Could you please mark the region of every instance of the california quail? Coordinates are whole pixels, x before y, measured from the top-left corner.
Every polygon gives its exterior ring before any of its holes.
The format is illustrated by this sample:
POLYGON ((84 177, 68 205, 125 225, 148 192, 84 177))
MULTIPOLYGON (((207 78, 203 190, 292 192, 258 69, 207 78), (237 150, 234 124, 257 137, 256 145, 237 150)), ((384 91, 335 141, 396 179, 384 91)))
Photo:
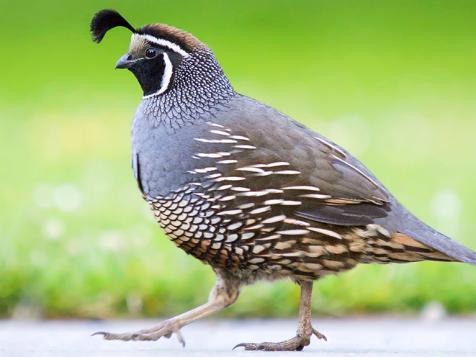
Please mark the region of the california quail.
POLYGON ((301 286, 300 318, 296 337, 280 343, 247 343, 238 345, 248 350, 300 350, 309 343, 312 335, 323 338, 311 325, 310 303, 313 281, 323 276, 348 270, 360 263, 399 263, 429 260, 466 262, 476 266, 476 253, 442 235, 417 219, 398 202, 367 168, 341 147, 283 114, 255 100, 235 92, 209 48, 187 32, 162 24, 154 24, 135 29, 115 10, 101 10, 94 17, 90 26, 94 40, 100 42, 108 30, 121 25, 133 32, 129 50, 117 63, 116 68, 127 68, 136 76, 144 93, 132 126, 132 168, 142 195, 149 204, 159 224, 174 243, 189 254, 210 265, 217 275, 217 282, 206 304, 168 320, 153 328, 132 333, 97 332, 109 340, 154 340, 176 334, 183 344, 179 329, 192 321, 220 310, 234 302, 238 298, 240 285, 264 279, 290 278, 301 286))

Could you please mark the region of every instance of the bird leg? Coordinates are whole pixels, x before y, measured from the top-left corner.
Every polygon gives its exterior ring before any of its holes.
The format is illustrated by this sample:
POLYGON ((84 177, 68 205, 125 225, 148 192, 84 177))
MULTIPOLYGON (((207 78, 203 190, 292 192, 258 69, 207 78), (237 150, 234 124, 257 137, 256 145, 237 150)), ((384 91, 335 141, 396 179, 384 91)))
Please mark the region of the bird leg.
POLYGON ((247 350, 280 351, 300 351, 306 346, 310 344, 310 339, 313 334, 319 339, 327 340, 325 336, 313 328, 311 322, 311 302, 313 282, 301 281, 299 283, 301 287, 301 294, 299 312, 299 322, 296 336, 292 338, 282 342, 245 343, 238 344, 235 348, 239 347, 243 347, 247 350))
POLYGON ((136 341, 155 341, 162 337, 168 338, 175 333, 180 343, 184 346, 185 342, 180 332, 181 328, 196 320, 207 316, 215 312, 219 311, 235 302, 239 294, 239 282, 233 279, 218 275, 216 284, 210 293, 208 302, 184 313, 164 321, 158 325, 149 329, 145 329, 130 333, 112 333, 100 331, 92 335, 102 335, 104 339, 109 340, 136 341))

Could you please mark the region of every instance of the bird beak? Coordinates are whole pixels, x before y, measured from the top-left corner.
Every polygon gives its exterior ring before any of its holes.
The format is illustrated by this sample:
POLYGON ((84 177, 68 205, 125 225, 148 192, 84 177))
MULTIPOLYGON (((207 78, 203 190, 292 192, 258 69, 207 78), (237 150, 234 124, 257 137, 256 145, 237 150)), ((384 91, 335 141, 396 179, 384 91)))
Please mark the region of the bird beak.
POLYGON ((124 54, 117 62, 115 68, 118 69, 125 69, 129 68, 134 64, 135 60, 131 60, 129 54, 124 54))

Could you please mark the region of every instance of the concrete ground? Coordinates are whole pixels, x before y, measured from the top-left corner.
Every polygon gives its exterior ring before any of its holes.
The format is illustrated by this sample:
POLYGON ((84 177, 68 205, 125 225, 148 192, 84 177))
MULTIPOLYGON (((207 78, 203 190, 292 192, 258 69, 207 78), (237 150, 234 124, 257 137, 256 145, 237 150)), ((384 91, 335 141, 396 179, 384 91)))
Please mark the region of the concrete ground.
MULTIPOLYGON (((91 333, 100 330, 115 332, 133 331, 154 325, 155 321, 148 320, 134 321, 61 321, 39 322, 17 321, 0 321, 0 356, 7 357, 25 356, 31 357, 40 356, 77 357, 82 356, 159 356, 163 357, 200 356, 262 356, 264 352, 247 352, 240 350, 232 351, 232 347, 241 342, 279 341, 293 336, 296 326, 295 321, 283 320, 253 320, 219 321, 209 320, 195 323, 182 329, 187 345, 183 349, 175 337, 154 342, 135 342, 105 341, 98 337, 90 337, 91 333)), ((328 342, 313 338, 312 343, 300 354, 327 356, 476 356, 476 318, 448 318, 430 321, 416 318, 396 318, 381 317, 375 318, 331 319, 314 319, 314 326, 328 337, 328 342)), ((270 352, 273 357, 291 355, 283 352, 270 352)))

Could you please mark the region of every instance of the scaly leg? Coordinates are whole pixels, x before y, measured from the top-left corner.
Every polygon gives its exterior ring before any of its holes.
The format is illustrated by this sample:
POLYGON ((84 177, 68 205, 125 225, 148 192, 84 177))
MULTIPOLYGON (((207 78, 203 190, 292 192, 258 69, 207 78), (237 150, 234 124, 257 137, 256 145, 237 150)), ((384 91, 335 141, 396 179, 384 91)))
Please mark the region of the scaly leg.
POLYGON ((281 342, 246 343, 241 343, 234 347, 243 347, 247 350, 281 351, 300 351, 306 346, 310 344, 311 336, 314 334, 317 338, 327 340, 326 337, 313 328, 311 322, 311 302, 313 282, 305 281, 299 282, 301 289, 301 294, 299 312, 299 322, 296 336, 288 340, 281 342))
POLYGON ((97 332, 92 335, 102 335, 107 340, 138 341, 155 341, 162 337, 169 338, 174 332, 177 336, 180 343, 184 346, 185 342, 180 332, 181 328, 195 320, 199 319, 221 310, 235 302, 239 294, 239 282, 233 279, 218 275, 216 284, 212 290, 209 296, 208 302, 196 308, 167 320, 154 327, 130 333, 121 333, 97 332))

